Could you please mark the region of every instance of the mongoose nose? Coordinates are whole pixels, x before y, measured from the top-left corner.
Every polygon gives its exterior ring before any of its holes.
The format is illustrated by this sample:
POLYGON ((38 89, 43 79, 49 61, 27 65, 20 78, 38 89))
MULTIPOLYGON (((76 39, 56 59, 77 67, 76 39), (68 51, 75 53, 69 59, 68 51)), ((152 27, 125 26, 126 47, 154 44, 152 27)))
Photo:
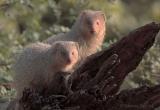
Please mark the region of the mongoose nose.
POLYGON ((93 27, 90 29, 90 33, 93 34, 96 32, 94 28, 93 27))
POLYGON ((69 57, 67 60, 68 65, 69 64, 71 63, 71 59, 69 57))

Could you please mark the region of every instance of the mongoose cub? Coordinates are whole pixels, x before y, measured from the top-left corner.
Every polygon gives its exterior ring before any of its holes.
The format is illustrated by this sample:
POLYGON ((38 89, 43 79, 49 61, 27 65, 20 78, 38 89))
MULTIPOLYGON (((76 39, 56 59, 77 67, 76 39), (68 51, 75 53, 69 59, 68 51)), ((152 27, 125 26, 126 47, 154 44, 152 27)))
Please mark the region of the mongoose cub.
MULTIPOLYGON (((34 43, 30 45, 25 48, 17 59, 15 65, 14 64, 15 76, 15 87, 17 91, 17 98, 21 98, 24 88, 30 88, 39 92, 40 91, 50 84, 54 79, 54 74, 56 77, 55 73, 60 71, 64 72, 68 72, 72 71, 73 66, 77 63, 78 59, 78 45, 76 42, 68 41, 57 41, 50 45, 51 44, 39 43, 34 43)), ((54 86, 53 82, 52 85, 53 86, 54 86)))
POLYGON ((58 41, 71 41, 78 42, 79 46, 79 55, 81 60, 82 60, 88 56, 96 52, 101 46, 103 42, 105 34, 106 27, 105 26, 105 22, 106 22, 105 18, 105 14, 101 11, 99 11, 85 10, 81 12, 76 21, 69 32, 62 34, 64 33, 61 33, 55 36, 53 36, 44 41, 46 43, 52 44, 53 42, 58 41))

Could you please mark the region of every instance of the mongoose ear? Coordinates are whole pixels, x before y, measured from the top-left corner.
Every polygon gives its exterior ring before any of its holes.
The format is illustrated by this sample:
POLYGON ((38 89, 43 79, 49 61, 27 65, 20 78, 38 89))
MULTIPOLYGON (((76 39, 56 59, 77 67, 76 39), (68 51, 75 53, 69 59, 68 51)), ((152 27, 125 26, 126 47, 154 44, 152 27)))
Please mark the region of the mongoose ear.
POLYGON ((79 49, 79 45, 76 41, 75 44, 76 47, 78 51, 79 49))
POLYGON ((59 48, 61 45, 61 43, 59 42, 55 42, 54 46, 55 44, 55 48, 59 48))
POLYGON ((56 52, 60 50, 62 46, 62 43, 60 42, 55 42, 53 48, 54 52, 56 52))
POLYGON ((83 10, 80 14, 81 17, 84 17, 86 14, 87 13, 85 9, 84 12, 83 10))
POLYGON ((100 13, 105 22, 106 22, 106 18, 105 13, 102 12, 100 13))
POLYGON ((104 20, 106 23, 106 18, 105 13, 104 13, 101 11, 97 11, 99 14, 104 20))

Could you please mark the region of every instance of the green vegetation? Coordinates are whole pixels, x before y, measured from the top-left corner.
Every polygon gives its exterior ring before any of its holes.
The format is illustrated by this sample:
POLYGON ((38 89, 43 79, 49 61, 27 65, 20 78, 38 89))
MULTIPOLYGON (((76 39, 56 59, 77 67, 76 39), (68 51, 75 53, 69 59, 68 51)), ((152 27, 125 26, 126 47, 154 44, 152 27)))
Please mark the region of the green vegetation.
MULTIPOLYGON (((11 66, 14 62, 14 58, 19 50, 29 43, 37 41, 41 41, 47 38, 60 32, 67 32, 70 28, 74 22, 81 10, 88 9, 102 10, 106 13, 107 25, 106 40, 103 47, 108 47, 111 43, 116 41, 125 35, 132 30, 147 23, 154 21, 156 22, 160 22, 160 0, 98 0, 38 0, 0 0, 0 98, 11 97, 15 93, 13 89, 8 89, 1 85, 13 81, 13 74, 11 66)), ((123 86, 123 88, 135 87, 146 84, 152 85, 157 83, 160 78, 160 37, 158 38, 155 44, 145 56, 142 62, 139 66, 133 73, 128 76, 123 86)))

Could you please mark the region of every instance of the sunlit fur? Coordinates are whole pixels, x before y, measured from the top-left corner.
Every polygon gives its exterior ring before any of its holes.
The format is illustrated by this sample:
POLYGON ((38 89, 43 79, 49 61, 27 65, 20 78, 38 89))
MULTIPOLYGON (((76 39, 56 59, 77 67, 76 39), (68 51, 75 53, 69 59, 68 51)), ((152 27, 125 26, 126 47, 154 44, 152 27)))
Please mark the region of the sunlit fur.
POLYGON ((58 34, 57 36, 53 36, 44 41, 46 43, 52 44, 53 42, 58 41, 73 41, 78 42, 80 49, 79 48, 80 59, 83 59, 88 56, 96 52, 101 46, 103 42, 105 34, 105 29, 106 31, 105 24, 105 16, 103 12, 102 11, 98 11, 86 10, 81 12, 76 21, 69 32, 63 34, 63 33, 58 34))
POLYGON ((30 88, 39 91, 49 84, 52 79, 53 81, 54 76, 54 72, 55 73, 58 71, 72 71, 73 66, 74 66, 78 59, 78 44, 74 42, 68 41, 58 41, 50 45, 51 44, 37 43, 31 44, 24 49, 18 57, 14 66, 15 74, 15 85, 17 92, 17 98, 19 98, 22 96, 22 92, 24 89, 25 88, 30 88))

